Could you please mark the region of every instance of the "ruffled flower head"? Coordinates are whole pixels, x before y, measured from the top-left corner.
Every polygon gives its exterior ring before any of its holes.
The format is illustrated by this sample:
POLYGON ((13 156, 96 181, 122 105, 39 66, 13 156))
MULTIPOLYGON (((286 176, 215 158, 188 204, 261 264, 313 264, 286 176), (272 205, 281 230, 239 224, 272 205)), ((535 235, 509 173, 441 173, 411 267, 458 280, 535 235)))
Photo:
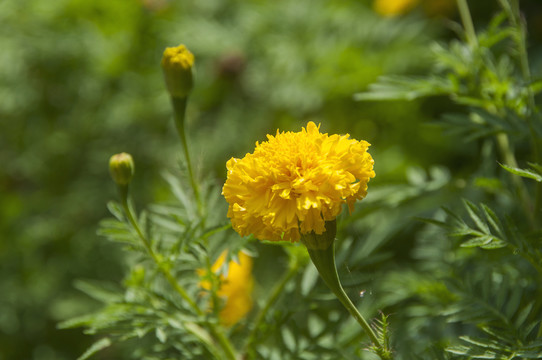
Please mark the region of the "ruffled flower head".
POLYGON ((227 179, 223 189, 223 194, 229 204, 228 216, 231 220, 234 229, 242 236, 253 234, 257 239, 275 241, 299 241, 302 234, 314 233, 321 234, 325 231, 325 222, 334 220, 342 210, 342 206, 345 202, 352 212, 356 200, 360 200, 366 197, 368 180, 376 175, 373 170, 373 159, 367 151, 369 142, 350 139, 349 135, 330 135, 319 132, 319 127, 310 121, 301 132, 284 132, 266 136, 268 140, 257 144, 254 153, 247 154, 243 159, 231 158, 227 163, 227 179))

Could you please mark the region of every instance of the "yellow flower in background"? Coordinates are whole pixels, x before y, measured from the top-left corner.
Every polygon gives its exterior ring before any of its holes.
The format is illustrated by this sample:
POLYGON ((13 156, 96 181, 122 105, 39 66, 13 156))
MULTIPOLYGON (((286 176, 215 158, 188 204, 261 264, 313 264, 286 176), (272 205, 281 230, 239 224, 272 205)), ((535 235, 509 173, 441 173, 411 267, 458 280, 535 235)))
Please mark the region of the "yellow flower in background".
POLYGON ((167 47, 164 52, 162 57, 161 64, 167 89, 171 96, 181 98, 187 97, 193 87, 193 74, 192 70, 195 58, 193 54, 183 45, 180 45, 176 47, 167 47))
MULTIPOLYGON (((220 287, 217 294, 225 301, 219 315, 222 324, 226 326, 232 326, 242 319, 253 307, 252 293, 254 280, 252 274, 253 261, 251 257, 243 252, 238 252, 238 258, 239 262, 231 261, 228 264, 228 272, 224 275, 220 275, 220 287)), ((215 274, 219 272, 223 265, 227 255, 225 250, 219 257, 213 265, 211 269, 215 274)), ((207 290, 211 290, 211 285, 209 281, 201 281, 200 286, 207 290)), ((200 269, 198 272, 200 276, 205 276, 205 270, 200 269)))
POLYGON ((378 14, 389 17, 406 14, 421 3, 423 9, 426 14, 431 17, 438 16, 449 16, 454 12, 456 4, 456 0, 374 0, 373 4, 373 8, 378 14))
POLYGON ((369 142, 350 139, 348 135, 330 135, 319 132, 319 128, 312 121, 300 132, 278 132, 275 136, 267 135, 268 141, 257 143, 254 152, 247 154, 243 159, 231 158, 227 163, 228 174, 223 190, 223 194, 229 204, 228 216, 231 220, 234 229, 242 236, 252 234, 258 239, 276 241, 285 240, 295 242, 300 240, 301 234, 311 233, 322 234, 325 230, 325 222, 334 220, 342 210, 342 206, 345 202, 352 212, 355 200, 360 200, 366 196, 368 180, 376 175, 373 170, 373 159, 367 151, 369 142))
POLYGON ((374 11, 379 14, 385 16, 393 16, 405 14, 419 4, 419 0, 375 0, 373 4, 374 11))

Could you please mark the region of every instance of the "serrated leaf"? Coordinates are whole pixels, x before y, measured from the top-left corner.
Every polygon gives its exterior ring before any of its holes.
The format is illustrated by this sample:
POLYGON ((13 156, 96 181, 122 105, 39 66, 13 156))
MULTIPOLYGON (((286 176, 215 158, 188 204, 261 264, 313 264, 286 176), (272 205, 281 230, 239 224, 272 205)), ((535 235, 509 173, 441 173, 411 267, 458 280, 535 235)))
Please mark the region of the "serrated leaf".
POLYGON ((491 340, 474 338, 469 336, 460 336, 460 339, 470 344, 478 346, 484 349, 501 350, 501 347, 495 345, 491 340))
POLYGON ((464 200, 464 203, 469 215, 476 225, 483 233, 488 234, 490 233, 489 229, 486 223, 480 218, 479 213, 478 215, 479 209, 474 204, 467 200, 464 200))
POLYGON ((495 359, 497 358, 495 354, 491 352, 487 351, 480 350, 476 351, 476 350, 470 347, 462 346, 452 346, 454 347, 450 347, 446 348, 446 351, 457 355, 462 355, 469 356, 472 360, 472 358, 479 359, 495 359))
POLYGON ((473 239, 464 242, 459 246, 464 247, 478 247, 486 245, 492 241, 493 237, 488 235, 484 235, 484 236, 477 237, 473 239))
POLYGON ((517 175, 523 177, 532 179, 538 182, 542 182, 542 175, 532 170, 522 169, 508 166, 503 164, 498 164, 507 171, 515 175, 517 175))
POLYGON ((103 236, 112 241, 133 245, 139 244, 139 240, 135 238, 134 234, 130 228, 126 224, 115 219, 110 218, 100 221, 100 227, 97 232, 98 235, 103 236))
POLYGON ((486 218, 489 223, 492 227, 495 232, 502 237, 504 237, 504 235, 502 232, 502 225, 499 219, 496 215, 487 205, 483 204, 481 204, 481 206, 484 212, 486 218))
POLYGON ((319 277, 318 273, 315 267, 311 266, 307 266, 309 267, 306 267, 302 277, 301 286, 301 294, 306 297, 315 285, 319 277))
POLYGON ((57 326, 58 329, 67 329, 79 327, 87 326, 93 322, 93 321, 96 317, 96 315, 92 314, 90 315, 85 315, 70 319, 60 322, 57 326))
POLYGON ((296 346, 296 341, 295 337, 292 332, 288 327, 284 327, 281 332, 283 341, 287 349, 291 351, 291 352, 295 352, 296 346))
POLYGON ((448 79, 437 77, 424 77, 402 76, 383 76, 378 79, 379 82, 369 85, 369 91, 355 94, 354 99, 358 101, 403 100, 408 101, 423 97, 447 94, 450 92, 451 86, 448 79))
POLYGON ((419 217, 414 217, 414 221, 415 220, 423 222, 445 228, 449 227, 449 225, 444 221, 437 220, 435 219, 419 217))
POLYGON ((104 303, 111 303, 121 301, 123 298, 123 294, 120 292, 115 290, 107 289, 103 286, 91 283, 92 282, 81 280, 75 280, 74 287, 88 295, 96 300, 100 301, 104 303))
POLYGON ((113 201, 109 201, 107 204, 107 207, 111 214, 117 219, 122 222, 124 221, 124 211, 121 205, 117 202, 113 201))
POLYGON ((534 301, 531 301, 527 306, 523 307, 517 314, 514 319, 514 324, 517 328, 521 328, 528 317, 534 305, 534 301))
POLYGON ((167 339, 167 334, 163 328, 159 327, 157 328, 156 329, 155 334, 158 340, 162 343, 166 343, 167 339))
POLYGON ((76 359, 79 360, 85 360, 87 359, 98 352, 112 345, 111 339, 107 338, 102 338, 96 342, 91 345, 81 356, 76 359))
POLYGON ((480 247, 487 250, 496 249, 502 248, 507 246, 508 245, 506 242, 494 238, 494 240, 488 244, 482 245, 480 247))
POLYGON ((177 198, 187 211, 188 217, 191 214, 196 214, 194 206, 192 202, 186 194, 179 181, 176 177, 169 173, 165 172, 164 171, 163 176, 166 181, 170 186, 171 190, 175 196, 177 198))
POLYGON ((213 339, 206 329, 192 322, 186 322, 182 324, 187 331, 195 336, 202 342, 211 353, 215 355, 215 358, 219 359, 222 357, 218 353, 214 345, 213 339))

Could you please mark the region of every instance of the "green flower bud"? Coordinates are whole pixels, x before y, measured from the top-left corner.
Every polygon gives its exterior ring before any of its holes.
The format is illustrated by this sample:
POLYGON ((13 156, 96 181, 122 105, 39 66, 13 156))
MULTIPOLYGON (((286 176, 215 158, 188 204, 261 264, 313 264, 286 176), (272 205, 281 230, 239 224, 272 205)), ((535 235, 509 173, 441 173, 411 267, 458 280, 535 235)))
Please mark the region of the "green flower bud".
POLYGON ((127 153, 119 153, 111 157, 109 163, 110 173, 114 181, 119 185, 128 185, 133 177, 134 171, 134 163, 131 155, 127 153))
POLYGON ((163 54, 161 64, 167 89, 171 96, 175 98, 182 98, 187 97, 193 87, 193 73, 192 69, 194 62, 194 56, 183 44, 176 47, 167 47, 163 54))

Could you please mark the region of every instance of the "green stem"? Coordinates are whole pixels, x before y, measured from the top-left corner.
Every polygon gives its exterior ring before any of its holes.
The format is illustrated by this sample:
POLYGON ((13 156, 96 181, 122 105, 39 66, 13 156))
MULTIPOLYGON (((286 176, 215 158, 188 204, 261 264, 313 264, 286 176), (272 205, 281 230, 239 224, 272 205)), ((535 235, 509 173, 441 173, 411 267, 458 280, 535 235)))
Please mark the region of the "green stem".
MULTIPOLYGON (((522 19, 518 0, 500 0, 501 5, 508 17, 511 24, 518 30, 518 34, 514 38, 518 51, 520 66, 524 84, 526 84, 528 93, 529 108, 526 115, 530 131, 535 163, 540 163, 540 155, 542 146, 540 139, 535 130, 533 116, 540 116, 536 112, 536 106, 533 92, 528 85, 532 81, 528 57, 526 41, 526 28, 525 21, 522 19)), ((535 199, 533 215, 535 219, 542 215, 542 183, 538 182, 535 186, 535 199)))
POLYGON ((271 294, 267 299, 265 305, 262 307, 257 316, 250 334, 245 344, 243 353, 250 355, 253 359, 254 357, 252 346, 256 340, 256 337, 261 326, 264 321, 267 314, 282 293, 284 288, 293 276, 298 272, 300 264, 298 258, 291 254, 289 269, 287 273, 285 273, 281 280, 276 284, 271 294))
POLYGON ((377 336, 363 316, 362 316, 346 294, 340 282, 336 269, 334 253, 334 245, 332 244, 328 249, 324 250, 317 249, 313 250, 309 249, 309 254, 312 260, 324 281, 343 305, 360 325, 369 337, 373 344, 384 352, 384 349, 377 336))
POLYGON ((202 215, 202 204, 198 185, 195 179, 188 147, 185 128, 185 119, 186 109, 188 97, 181 98, 175 97, 171 97, 175 118, 175 123, 181 142, 183 149, 190 182, 195 196, 200 216, 202 215))
MULTIPOLYGON (((182 299, 186 301, 198 316, 203 316, 204 313, 188 294, 184 288, 180 285, 168 269, 159 258, 152 248, 151 244, 147 238, 143 233, 128 203, 127 196, 124 196, 121 192, 122 205, 129 221, 141 240, 147 252, 158 268, 176 292, 180 295, 182 299)), ((228 359, 233 360, 237 359, 232 345, 222 332, 218 330, 214 324, 208 323, 211 334, 218 342, 221 346, 228 359)))
MULTIPOLYGON (((532 211, 531 201, 528 195, 527 190, 523 181, 521 177, 516 175, 511 174, 512 180, 516 188, 523 207, 523 210, 527 216, 530 222, 534 227, 535 221, 534 215, 532 211)), ((511 167, 518 168, 518 164, 514 154, 511 148, 508 136, 506 133, 498 133, 496 136, 497 143, 502 155, 505 164, 511 167)))
POLYGON ((466 0, 457 0, 457 4, 462 22, 465 29, 467 41, 469 44, 476 48, 478 47, 478 43, 476 34, 472 19, 468 5, 466 0))
POLYGON ((364 330, 369 337, 374 346, 373 348, 378 356, 383 360, 392 360, 391 352, 381 342, 371 327, 346 294, 340 282, 338 275, 335 261, 334 240, 336 229, 336 224, 334 220, 333 222, 326 222, 326 227, 327 231, 320 235, 313 233, 307 234, 303 236, 302 241, 306 246, 311 259, 325 283, 364 330))

